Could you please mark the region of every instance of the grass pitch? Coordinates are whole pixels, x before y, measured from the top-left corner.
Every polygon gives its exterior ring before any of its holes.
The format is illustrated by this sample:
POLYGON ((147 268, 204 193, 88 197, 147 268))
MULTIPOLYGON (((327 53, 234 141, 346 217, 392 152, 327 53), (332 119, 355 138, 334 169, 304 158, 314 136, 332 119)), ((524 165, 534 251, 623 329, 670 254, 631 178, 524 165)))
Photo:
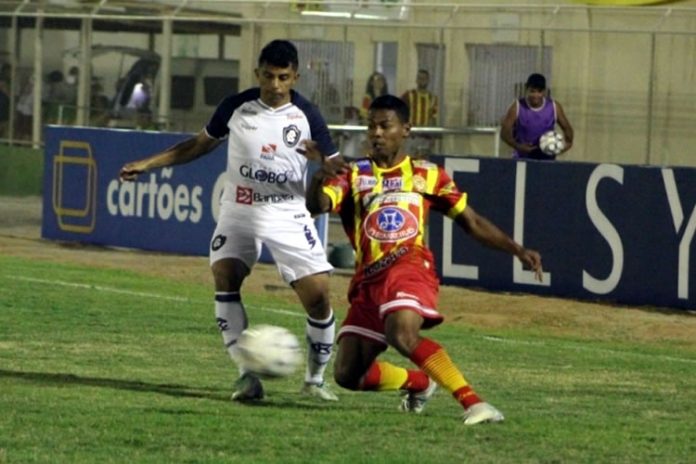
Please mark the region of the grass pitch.
MULTIPOLYGON (((506 414, 505 423, 466 428, 460 421, 460 407, 443 391, 439 391, 420 416, 397 412, 397 393, 356 393, 339 390, 341 401, 331 405, 300 397, 301 371, 286 379, 265 382, 268 399, 253 407, 228 401, 236 371, 224 351, 214 321, 210 286, 125 271, 0 256, 0 463, 121 463, 130 462, 285 463, 328 462, 373 463, 425 463, 466 462, 505 463, 694 462, 696 455, 696 351, 679 343, 649 344, 609 334, 596 340, 547 334, 535 328, 483 330, 453 321, 427 334, 444 345, 480 394, 506 414)), ((270 292, 244 295, 252 324, 266 323, 284 326, 303 338, 304 316, 298 303, 270 292)), ((391 351, 384 355, 394 363, 407 364, 391 351)))

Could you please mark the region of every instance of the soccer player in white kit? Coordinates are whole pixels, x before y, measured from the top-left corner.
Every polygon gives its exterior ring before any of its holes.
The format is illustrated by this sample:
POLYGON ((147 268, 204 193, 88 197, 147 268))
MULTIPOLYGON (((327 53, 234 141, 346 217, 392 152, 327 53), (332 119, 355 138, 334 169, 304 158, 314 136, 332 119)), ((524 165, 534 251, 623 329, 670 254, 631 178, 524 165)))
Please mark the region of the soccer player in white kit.
MULTIPOLYGON (((324 372, 331 356, 335 331, 334 315, 329 302, 329 272, 333 269, 329 263, 310 214, 305 205, 305 177, 308 160, 297 151, 305 140, 313 140, 325 157, 337 154, 326 125, 317 108, 292 89, 299 76, 297 50, 291 42, 276 39, 265 46, 258 59, 258 67, 255 71, 259 86, 225 98, 219 105, 205 128, 194 136, 150 157, 124 165, 120 172, 121 180, 133 180, 141 173, 156 168, 189 162, 210 152, 228 137, 228 156, 225 185, 218 222, 210 244, 210 261, 215 283, 215 307, 216 319, 229 355, 239 367, 236 341, 249 322, 240 294, 242 283, 259 257, 262 243, 268 247, 282 277, 296 292, 307 313, 306 333, 308 345, 308 361, 302 393, 329 401, 336 401, 337 397, 324 383, 324 372)), ((232 398, 238 401, 256 400, 264 398, 264 389, 258 377, 241 369, 232 398)))

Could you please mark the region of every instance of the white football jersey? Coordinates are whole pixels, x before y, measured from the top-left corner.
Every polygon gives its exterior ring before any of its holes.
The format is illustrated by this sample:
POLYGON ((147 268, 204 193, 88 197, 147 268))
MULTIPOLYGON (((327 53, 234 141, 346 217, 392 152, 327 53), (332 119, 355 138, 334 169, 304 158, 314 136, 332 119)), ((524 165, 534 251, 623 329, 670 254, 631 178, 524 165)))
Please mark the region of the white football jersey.
POLYGON ((308 160, 295 150, 301 146, 301 140, 310 139, 316 141, 321 153, 328 156, 337 152, 323 118, 316 107, 295 91, 291 91, 291 102, 279 108, 271 108, 260 101, 260 89, 253 88, 239 94, 227 97, 219 105, 206 127, 207 135, 217 139, 229 138, 226 179, 222 202, 242 206, 233 210, 237 213, 248 211, 245 207, 255 207, 253 211, 266 210, 290 210, 305 209, 306 179, 308 160))

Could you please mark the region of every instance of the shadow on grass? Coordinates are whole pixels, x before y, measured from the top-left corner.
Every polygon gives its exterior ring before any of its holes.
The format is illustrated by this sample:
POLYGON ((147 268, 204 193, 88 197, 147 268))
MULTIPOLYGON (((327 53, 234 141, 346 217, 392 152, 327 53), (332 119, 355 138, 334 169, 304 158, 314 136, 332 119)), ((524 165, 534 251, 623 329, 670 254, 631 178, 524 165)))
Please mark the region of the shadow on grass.
POLYGON ((278 392, 269 394, 270 398, 258 401, 242 402, 232 402, 228 393, 214 393, 203 388, 196 388, 184 385, 174 384, 160 384, 129 380, 91 377, 86 377, 73 374, 59 373, 27 372, 0 369, 0 377, 13 378, 42 385, 77 385, 108 388, 141 392, 157 393, 175 397, 207 399, 242 406, 308 409, 320 409, 336 405, 336 403, 317 402, 302 396, 298 393, 278 392))
POLYGON ((59 373, 27 372, 0 369, 0 377, 5 377, 14 378, 38 384, 55 384, 60 385, 71 384, 88 386, 112 388, 115 389, 158 393, 178 397, 201 398, 223 401, 229 401, 229 397, 223 394, 216 394, 209 392, 201 391, 185 385, 171 384, 158 384, 129 380, 91 377, 86 377, 73 374, 59 373))

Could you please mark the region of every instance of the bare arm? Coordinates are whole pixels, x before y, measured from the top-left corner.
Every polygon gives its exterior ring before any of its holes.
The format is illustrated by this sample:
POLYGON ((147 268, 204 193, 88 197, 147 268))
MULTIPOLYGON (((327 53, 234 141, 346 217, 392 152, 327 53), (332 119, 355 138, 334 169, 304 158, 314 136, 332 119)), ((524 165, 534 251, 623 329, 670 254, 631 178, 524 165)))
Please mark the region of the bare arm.
POLYGON ((537 280, 541 281, 543 271, 540 254, 536 251, 524 248, 487 219, 476 212, 469 205, 461 214, 456 217, 456 222, 470 235, 485 246, 507 252, 515 256, 526 266, 534 271, 537 280))
POLYGON ((306 202, 307 208, 312 215, 316 215, 328 212, 330 211, 332 205, 330 199, 322 190, 323 181, 325 177, 321 169, 313 175, 307 191, 306 202))
POLYGON ((521 144, 516 141, 513 134, 515 125, 517 118, 517 103, 516 101, 511 104, 501 122, 501 139, 508 145, 519 152, 528 153, 532 151, 535 147, 530 144, 521 144))
POLYGON ((564 152, 570 149, 573 144, 574 132, 572 127, 564 112, 563 108, 560 103, 556 101, 556 107, 557 121, 563 132, 566 143, 566 145, 563 151, 564 152))
POLYGON ((152 169, 174 165, 187 163, 210 152, 222 142, 208 136, 204 129, 197 134, 161 152, 147 158, 128 163, 123 166, 120 171, 119 176, 121 180, 127 181, 136 179, 138 175, 152 169))
POLYGON ((326 158, 318 151, 316 142, 309 140, 305 140, 302 147, 296 150, 301 154, 305 156, 308 160, 321 163, 320 169, 313 175, 309 186, 307 190, 306 201, 307 208, 311 214, 315 215, 325 213, 330 211, 332 206, 330 198, 321 190, 325 179, 335 177, 349 167, 347 162, 339 155, 326 158))

